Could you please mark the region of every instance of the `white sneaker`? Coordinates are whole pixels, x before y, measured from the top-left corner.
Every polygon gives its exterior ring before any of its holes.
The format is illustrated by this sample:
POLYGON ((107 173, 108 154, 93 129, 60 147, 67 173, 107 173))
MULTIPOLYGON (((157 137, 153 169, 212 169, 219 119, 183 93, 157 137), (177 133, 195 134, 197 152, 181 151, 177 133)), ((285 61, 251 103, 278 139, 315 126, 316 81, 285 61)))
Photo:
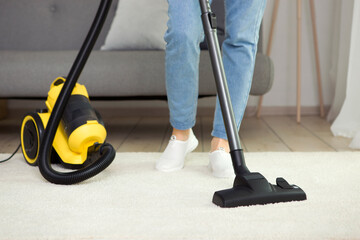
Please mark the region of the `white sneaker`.
POLYGON ((198 141, 193 133, 192 129, 190 129, 190 134, 188 140, 184 141, 176 140, 176 136, 171 136, 169 143, 165 150, 159 159, 157 160, 155 168, 160 171, 166 172, 170 172, 182 169, 184 167, 184 163, 186 155, 194 150, 198 145, 198 141))
POLYGON ((224 150, 225 149, 220 147, 219 149, 210 153, 209 154, 209 167, 212 172, 213 176, 220 178, 226 178, 233 177, 235 176, 230 153, 228 153, 224 150))

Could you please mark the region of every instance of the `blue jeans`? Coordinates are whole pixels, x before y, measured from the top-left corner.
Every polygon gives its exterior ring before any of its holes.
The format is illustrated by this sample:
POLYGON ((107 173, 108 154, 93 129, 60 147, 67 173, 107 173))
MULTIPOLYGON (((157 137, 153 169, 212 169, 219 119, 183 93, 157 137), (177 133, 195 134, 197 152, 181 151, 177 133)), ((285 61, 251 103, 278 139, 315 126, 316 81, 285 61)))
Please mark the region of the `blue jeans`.
MULTIPOLYGON (((169 7, 168 11, 169 19, 167 24, 168 28, 164 38, 166 42, 166 61, 165 65, 166 73, 166 86, 170 116, 170 123, 172 127, 181 130, 192 128, 195 125, 198 95, 199 61, 200 51, 199 44, 204 40, 204 34, 201 18, 200 4, 198 0, 168 0, 169 7)), ((246 106, 251 85, 259 35, 259 30, 266 3, 266 0, 225 0, 225 11, 226 15, 225 20, 226 27, 225 40, 222 46, 223 62, 238 130, 240 126, 246 106)), ((226 133, 218 98, 217 97, 213 126, 212 136, 227 139, 226 133)))

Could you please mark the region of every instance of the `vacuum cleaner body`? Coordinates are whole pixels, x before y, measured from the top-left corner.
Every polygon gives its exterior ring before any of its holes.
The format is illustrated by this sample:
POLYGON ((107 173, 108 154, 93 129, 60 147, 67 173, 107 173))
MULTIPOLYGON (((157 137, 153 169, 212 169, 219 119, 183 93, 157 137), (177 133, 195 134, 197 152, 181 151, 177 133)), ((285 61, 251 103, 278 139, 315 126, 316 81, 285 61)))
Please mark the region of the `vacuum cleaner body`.
POLYGON ((85 87, 77 82, 93 48, 108 14, 112 0, 101 0, 95 17, 91 25, 90 29, 66 78, 58 77, 51 85, 46 102, 47 110, 42 110, 27 114, 23 120, 21 130, 21 143, 22 149, 26 162, 32 165, 38 165, 40 172, 45 179, 52 183, 66 185, 78 183, 90 178, 96 175, 105 169, 111 164, 115 157, 116 153, 115 149, 109 144, 105 143, 106 135, 106 130, 99 114, 91 107, 88 94, 85 87), (61 162, 65 167, 77 170, 68 172, 60 172, 52 168, 53 162, 61 162))
MULTIPOLYGON (((84 85, 77 83, 75 86, 56 132, 53 143, 53 149, 57 152, 52 154, 52 162, 56 162, 60 161, 66 168, 79 169, 93 162, 94 152, 96 152, 98 146, 104 143, 107 135, 105 127, 100 115, 96 111, 90 104, 88 93, 84 85)), ((43 135, 52 111, 62 88, 66 80, 64 77, 58 77, 51 85, 46 102, 47 109, 27 114, 23 120, 21 130, 21 139, 22 151, 26 162, 32 165, 37 165, 38 155, 43 135)))

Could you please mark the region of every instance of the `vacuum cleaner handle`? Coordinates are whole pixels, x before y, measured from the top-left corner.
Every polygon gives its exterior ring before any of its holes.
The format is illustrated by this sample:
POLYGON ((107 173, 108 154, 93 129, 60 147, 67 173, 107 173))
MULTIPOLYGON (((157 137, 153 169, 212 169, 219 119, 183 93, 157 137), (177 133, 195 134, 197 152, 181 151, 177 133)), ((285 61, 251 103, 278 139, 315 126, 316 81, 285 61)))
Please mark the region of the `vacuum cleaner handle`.
POLYGON ((222 113, 224 121, 230 149, 230 153, 232 158, 235 173, 240 173, 249 172, 246 166, 236 124, 232 106, 230 96, 228 89, 222 58, 217 36, 216 22, 216 18, 215 14, 211 10, 209 0, 199 0, 202 14, 201 16, 204 30, 210 55, 218 95, 222 113))
POLYGON ((53 141, 59 124, 64 111, 72 92, 92 50, 99 35, 110 8, 112 0, 101 0, 99 7, 90 29, 82 46, 71 68, 53 109, 47 125, 39 152, 39 168, 42 175, 50 182, 58 184, 72 184, 80 182, 93 176, 100 172, 110 165, 115 156, 115 151, 110 144, 104 144, 101 156, 99 160, 91 165, 81 170, 68 173, 60 173, 51 168, 50 159, 53 141))

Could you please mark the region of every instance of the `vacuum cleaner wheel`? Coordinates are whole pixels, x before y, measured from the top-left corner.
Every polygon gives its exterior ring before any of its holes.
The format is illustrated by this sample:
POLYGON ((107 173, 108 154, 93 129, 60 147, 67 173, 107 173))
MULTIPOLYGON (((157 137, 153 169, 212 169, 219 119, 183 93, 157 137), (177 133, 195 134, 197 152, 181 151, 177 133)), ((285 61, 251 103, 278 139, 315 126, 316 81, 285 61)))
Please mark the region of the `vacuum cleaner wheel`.
POLYGON ((44 127, 40 117, 37 113, 28 113, 24 118, 22 122, 21 133, 21 146, 22 152, 27 163, 33 166, 37 166, 37 162, 41 140, 44 131, 44 127))

